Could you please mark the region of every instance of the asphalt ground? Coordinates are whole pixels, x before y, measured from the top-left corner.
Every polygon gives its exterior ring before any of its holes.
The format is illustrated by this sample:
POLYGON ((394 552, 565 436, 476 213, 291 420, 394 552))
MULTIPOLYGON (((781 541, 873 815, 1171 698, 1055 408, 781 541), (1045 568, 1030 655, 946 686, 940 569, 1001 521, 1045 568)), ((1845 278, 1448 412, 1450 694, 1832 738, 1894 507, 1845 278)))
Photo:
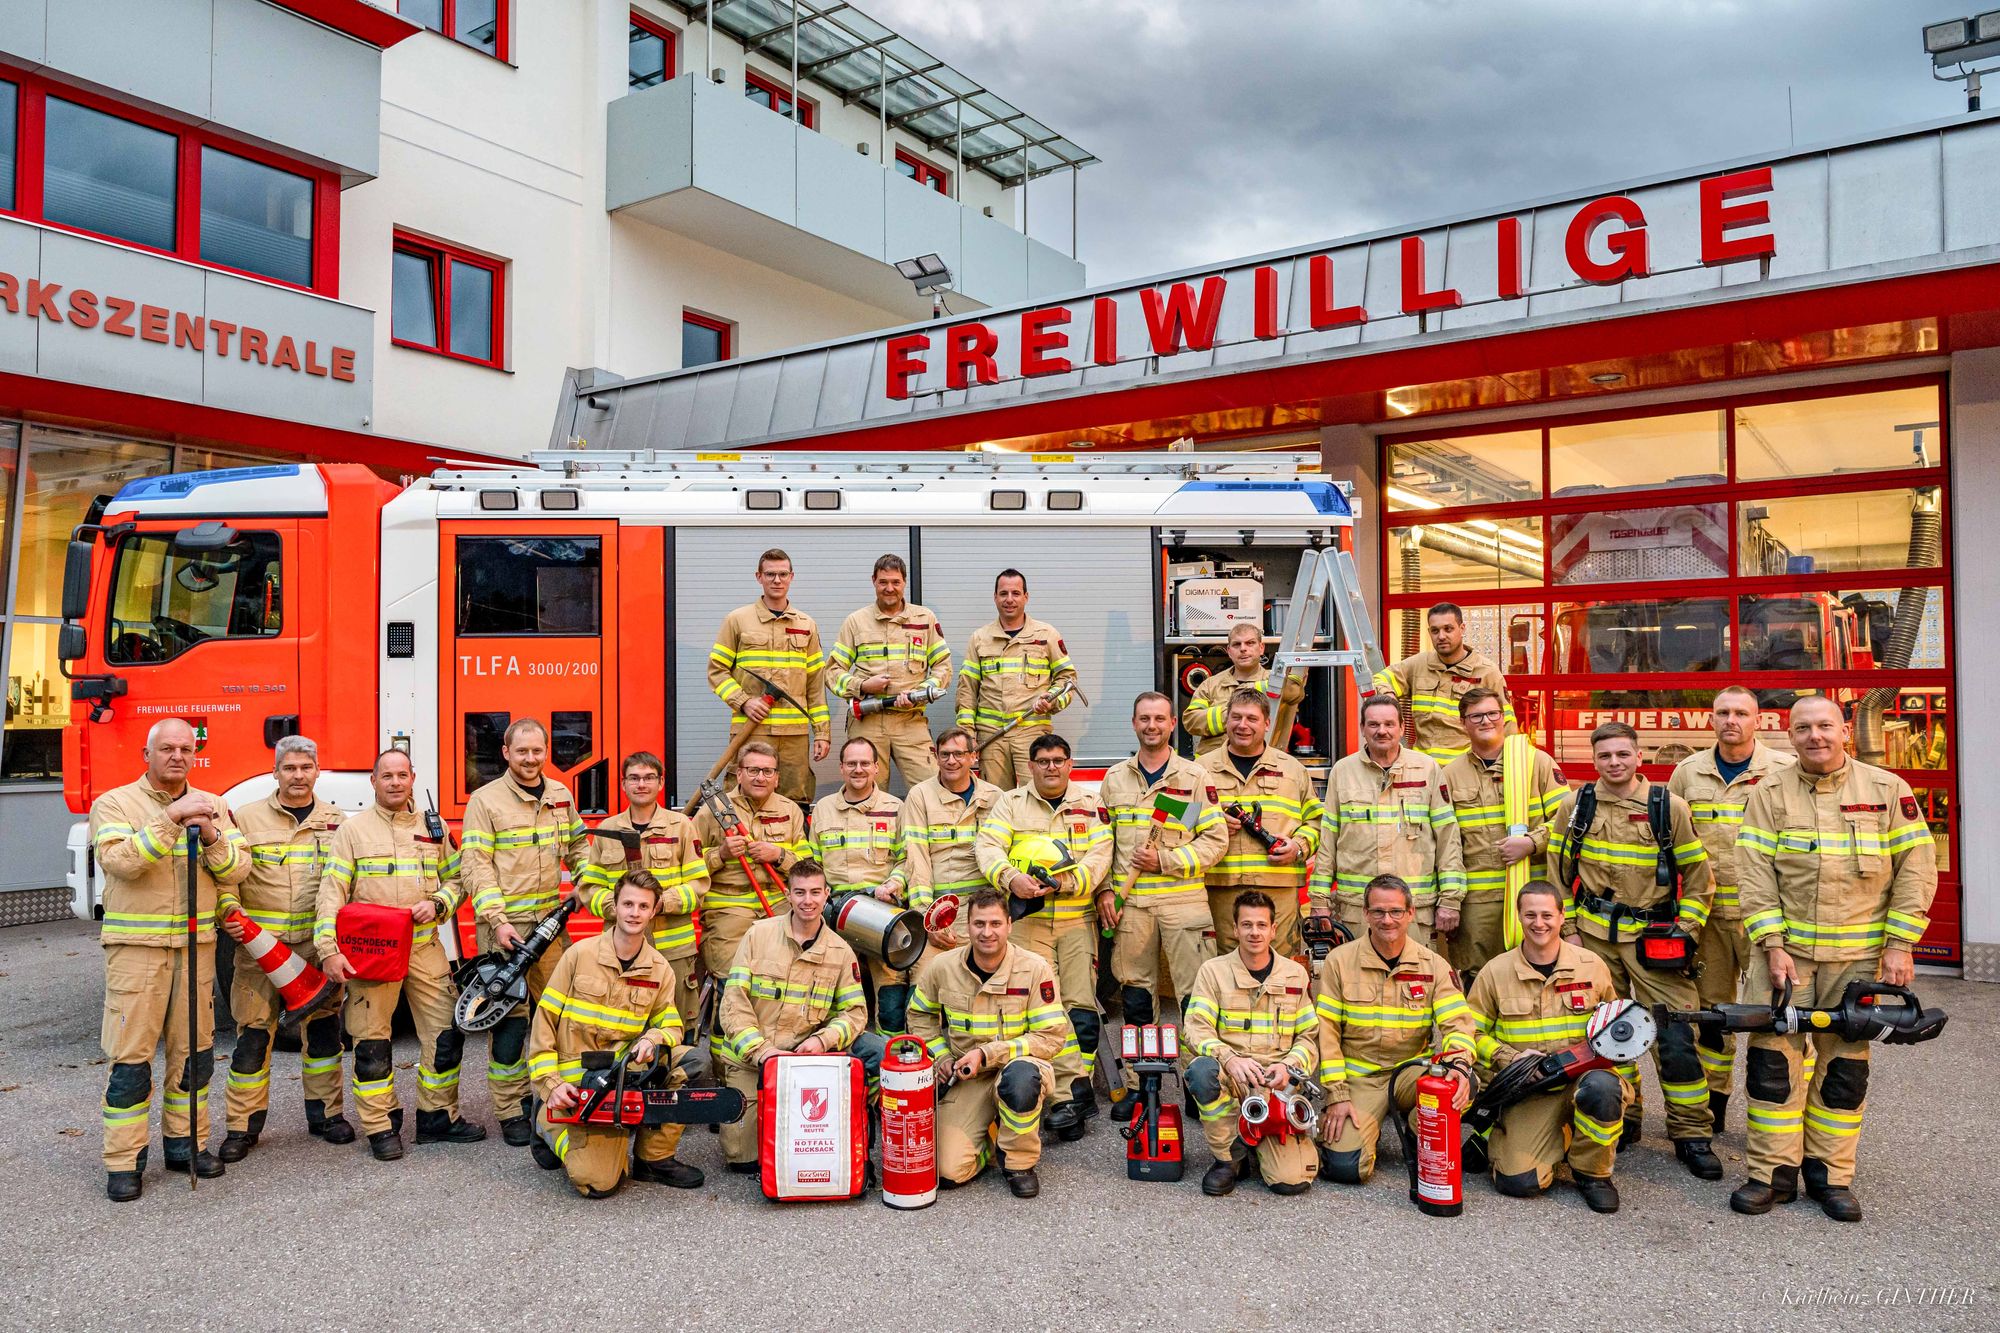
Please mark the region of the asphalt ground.
MULTIPOLYGON (((1315 1329, 2000 1328, 2000 1211, 1993 1208, 1999 1104, 1992 1092, 2000 987, 1920 976, 1920 994, 1954 1014, 1943 1039, 1917 1048, 1879 1048, 1856 1189, 1868 1213, 1861 1226, 1836 1225, 1805 1200, 1756 1219, 1731 1214, 1726 1194, 1742 1177, 1743 1123, 1740 1098, 1718 1143, 1729 1173, 1714 1185, 1688 1178, 1672 1159, 1649 1077, 1648 1140, 1618 1163, 1623 1212, 1598 1218, 1564 1185, 1537 1201, 1507 1200, 1473 1180, 1462 1217, 1432 1220, 1412 1207, 1393 1135, 1375 1180, 1362 1189, 1317 1185, 1304 1197, 1278 1198, 1253 1182, 1218 1200, 1198 1191, 1208 1158, 1197 1133, 1181 1183, 1127 1180, 1121 1140, 1100 1116, 1083 1141, 1049 1147, 1038 1201, 1013 1200, 996 1172, 916 1213, 895 1212, 877 1202, 773 1206, 750 1178, 722 1173, 717 1139, 693 1131, 681 1155, 710 1173, 696 1192, 629 1184, 611 1200, 586 1201, 493 1134, 482 1145, 411 1147, 400 1163, 373 1163, 363 1142, 333 1148, 305 1134, 294 1053, 275 1057, 272 1120, 252 1157, 194 1192, 153 1165, 140 1202, 116 1206, 103 1199, 98 1110, 106 1071, 97 1044, 103 971, 94 927, 71 922, 0 930, 0 1192, 5 1282, 0 1329, 557 1329, 570 1333, 633 1329, 1315 1329)), ((468 1039, 463 1112, 489 1125, 482 1040, 468 1039)), ((399 1089, 414 1104, 414 1042, 398 1041, 399 1089)), ((219 1140, 222 1072, 211 1088, 219 1140)))

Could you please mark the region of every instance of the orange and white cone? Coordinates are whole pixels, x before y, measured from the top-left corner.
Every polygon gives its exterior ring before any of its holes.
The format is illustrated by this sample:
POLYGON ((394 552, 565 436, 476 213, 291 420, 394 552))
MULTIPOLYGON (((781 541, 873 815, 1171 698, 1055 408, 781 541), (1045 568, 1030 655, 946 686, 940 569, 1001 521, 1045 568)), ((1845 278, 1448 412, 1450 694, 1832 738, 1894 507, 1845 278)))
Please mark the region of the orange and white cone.
POLYGON ((278 991, 285 1007, 279 1021, 281 1027, 288 1027, 336 1004, 343 988, 240 911, 232 910, 226 918, 243 930, 242 946, 278 991))

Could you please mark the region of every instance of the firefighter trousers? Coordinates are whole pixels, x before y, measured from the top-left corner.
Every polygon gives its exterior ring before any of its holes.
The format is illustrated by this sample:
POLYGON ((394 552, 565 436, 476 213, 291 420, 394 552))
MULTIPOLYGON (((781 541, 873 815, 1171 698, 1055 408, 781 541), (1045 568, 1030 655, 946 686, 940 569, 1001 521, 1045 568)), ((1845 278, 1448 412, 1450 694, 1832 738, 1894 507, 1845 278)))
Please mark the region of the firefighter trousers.
MULTIPOLYGON (((568 943, 567 934, 559 934, 526 974, 528 997, 492 1030, 487 1077, 494 1114, 502 1122, 524 1115, 529 1088, 525 1048, 534 1010, 568 943)), ((479 926, 478 947, 482 953, 499 951, 490 927, 483 923, 479 926)), ((534 921, 512 923, 524 938, 534 928, 534 921)), ((445 1017, 448 1026, 452 1021, 448 1002, 445 1017)))
POLYGON ((863 957, 868 973, 872 997, 870 1009, 870 1030, 892 1036, 907 1030, 907 1007, 915 964, 910 970, 893 969, 881 959, 865 953, 863 957))
POLYGON ((1037 1166, 1043 1150, 1039 1127, 1057 1077, 1050 1064, 1027 1056, 1010 1060, 997 1071, 954 1083, 945 1093, 936 1111, 936 1159, 940 1178, 958 1183, 969 1181, 987 1167, 996 1147, 1004 1169, 1017 1171, 1037 1166))
MULTIPOLYGON (((1796 1167, 1807 1157, 1826 1164, 1828 1185, 1845 1186, 1853 1181, 1870 1068, 1869 1042, 1848 1042, 1830 1033, 1784 1035, 1752 1033, 1746 1065, 1747 1121, 1746 1157, 1751 1180, 1769 1183, 1774 1167, 1796 1167), (1818 1064, 1809 1077, 1802 1065, 1815 1055, 1818 1064)), ((1875 981, 1879 957, 1818 962, 1793 957, 1797 978, 1793 999, 1798 1006, 1838 1004, 1850 980, 1875 981)), ((1772 988, 1764 950, 1753 950, 1745 993, 1768 998, 1772 988)))
POLYGON ((1058 926, 1050 921, 1048 911, 1038 911, 1018 922, 1013 931, 1013 941, 1048 961, 1056 973, 1061 1002, 1069 1017, 1073 1031, 1053 1060, 1056 1100, 1067 1100, 1078 1079, 1088 1084, 1096 1067, 1100 1028, 1096 992, 1099 937, 1094 914, 1058 926))
POLYGON ((1506 950, 1503 938, 1506 889, 1469 890, 1462 903, 1460 921, 1450 938, 1447 950, 1449 962, 1460 975, 1461 984, 1469 987, 1473 975, 1491 959, 1506 950))
POLYGON ((1285 956, 1298 956, 1304 953, 1301 933, 1297 884, 1247 884, 1219 887, 1208 887, 1207 892, 1217 954, 1227 953, 1238 947, 1232 909, 1238 897, 1247 890, 1257 889, 1271 898, 1275 907, 1273 951, 1285 956))
MULTIPOLYGON (((701 971, 707 975, 717 978, 719 983, 727 979, 737 951, 750 926, 765 918, 758 908, 736 908, 704 909, 702 913, 703 934, 700 949, 701 971)), ((784 910, 781 896, 772 898, 774 910, 784 910)))
POLYGON ((537 1112, 535 1130, 560 1161, 569 1181, 579 1194, 607 1193, 617 1188, 627 1176, 632 1143, 632 1131, 613 1128, 598 1128, 550 1122, 546 1106, 537 1112))
POLYGON ((454 1022, 455 993, 442 947, 434 936, 412 946, 407 974, 400 981, 349 981, 345 1014, 346 1031, 354 1044, 352 1081, 362 1132, 370 1135, 391 1129, 391 1114, 401 1106, 395 1087, 391 1044, 393 1017, 399 997, 407 1001, 419 1040, 418 1111, 444 1111, 450 1120, 457 1120, 463 1037, 454 1022))
POLYGON ((893 712, 885 711, 857 719, 850 718, 845 729, 848 739, 862 738, 872 741, 878 750, 877 783, 886 790, 891 780, 891 762, 901 772, 906 789, 936 775, 935 751, 925 715, 920 712, 893 712))
POLYGON ((189 1048, 187 947, 105 945, 106 982, 100 1041, 110 1066, 103 1106, 103 1162, 107 1172, 141 1170, 149 1137, 155 1051, 165 1040, 166 1070, 162 1122, 170 1156, 178 1160, 204 1144, 208 1131, 207 1090, 212 1071, 214 957, 212 942, 195 945, 195 1050, 189 1048))
POLYGON ((1626 1106, 1636 1094, 1628 1082, 1610 1070, 1598 1069, 1571 1083, 1527 1099, 1504 1112, 1488 1137, 1488 1147, 1492 1176, 1503 1193, 1528 1196, 1548 1189, 1556 1166, 1566 1161, 1575 1177, 1610 1177, 1626 1106))
MULTIPOLYGON (((1184 1081, 1195 1105, 1209 1149, 1218 1162, 1232 1161, 1239 1141, 1242 1090, 1214 1057, 1202 1056, 1187 1063, 1184 1081)), ((1290 1134, 1281 1140, 1274 1135, 1262 1138, 1255 1147, 1258 1172, 1267 1184, 1299 1184, 1312 1182, 1318 1176, 1319 1162, 1315 1145, 1303 1135, 1290 1134)))
MULTIPOLYGON (((1355 1114, 1326 1145, 1324 1172, 1328 1179, 1345 1184, 1366 1184, 1375 1170, 1380 1134, 1391 1113, 1390 1070, 1347 1077, 1345 1088, 1355 1114)), ((1407 1070, 1398 1085, 1394 1111, 1408 1117, 1415 1105, 1417 1076, 1415 1070, 1407 1070)), ((1333 1105, 1331 1092, 1327 1109, 1330 1113, 1333 1105)), ((1330 1124, 1330 1116, 1322 1117, 1330 1124)))
MULTIPOLYGON (((813 737, 809 731, 783 735, 772 735, 768 728, 760 728, 754 739, 770 744, 776 752, 779 769, 778 793, 791 798, 809 812, 813 803, 817 784, 812 770, 811 749, 813 737)), ((732 723, 729 736, 732 741, 747 727, 745 722, 732 723)), ((732 763, 728 778, 734 781, 734 767, 732 763)))
MULTIPOLYGON (((1112 974, 1125 990, 1125 1021, 1134 1025, 1154 1022, 1153 997, 1159 982, 1159 957, 1164 953, 1175 996, 1184 998, 1190 994, 1201 965, 1216 956, 1216 930, 1205 893, 1188 893, 1128 900, 1118 923, 1111 958, 1112 974)), ((1127 1090, 1137 1090, 1138 1076, 1127 1065, 1122 1079, 1127 1090)))
POLYGON ((978 752, 978 775, 1006 792, 1028 783, 1033 775, 1029 760, 1029 748, 1035 739, 1051 730, 1050 722, 1026 722, 978 752))
MULTIPOLYGON (((1695 1048, 1693 1030, 1685 1023, 1663 1023, 1652 1053, 1665 1104, 1669 1137, 1675 1140, 1711 1138, 1713 1130, 1706 1080, 1695 1048)), ((1635 943, 1616 944, 1584 933, 1578 941, 1605 962, 1618 995, 1648 1008, 1663 1005, 1672 1010, 1689 1011, 1700 1005, 1694 981, 1681 973, 1648 969, 1638 961, 1635 943)), ((1628 1105, 1628 1113, 1636 1117, 1641 1109, 1636 1094, 1628 1105)))
MULTIPOLYGON (((1702 1007, 1737 1001, 1752 952, 1741 919, 1725 919, 1712 916, 1701 932, 1697 942, 1698 975, 1695 981, 1702 1007)), ((1728 1096, 1732 1088, 1735 1040, 1733 1033, 1697 1034, 1697 1054, 1703 1067, 1708 1090, 1728 1096)))
MULTIPOLYGON (((674 978, 674 1001, 683 1025, 683 1036, 675 1055, 689 1048, 702 1049, 696 1039, 699 1020, 699 959, 693 952, 667 959, 674 978)), ((653 1127, 640 1133, 639 1153, 646 1161, 657 1161, 674 1156, 686 1127, 680 1123, 653 1127)))
MULTIPOLYGON (((273 1043, 284 1004, 277 991, 249 954, 238 946, 229 1005, 239 1027, 226 1080, 226 1124, 230 1132, 260 1133, 267 1118, 273 1043)), ((342 1116, 340 1017, 337 1012, 324 1012, 302 1023, 301 1075, 308 1123, 342 1116)), ((285 943, 307 961, 313 961, 316 952, 311 942, 285 943)))

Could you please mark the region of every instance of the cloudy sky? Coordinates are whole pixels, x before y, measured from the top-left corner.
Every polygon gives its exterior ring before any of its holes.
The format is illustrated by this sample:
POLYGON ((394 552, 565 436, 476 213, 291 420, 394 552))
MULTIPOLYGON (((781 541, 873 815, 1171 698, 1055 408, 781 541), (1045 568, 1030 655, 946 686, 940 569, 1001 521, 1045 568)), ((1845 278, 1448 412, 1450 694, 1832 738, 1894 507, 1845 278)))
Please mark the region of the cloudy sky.
MULTIPOLYGON (((1079 246, 1094 285, 1672 170, 1948 116, 1965 109, 1959 85, 1934 83, 1920 45, 1922 24, 1971 11, 1941 0, 1262 0, 861 0, 863 8, 1103 158, 1081 174, 1079 246)), ((1054 177, 1033 189, 1030 234, 1067 251, 1070 242, 1068 181, 1054 177)), ((1998 77, 1987 104, 2000 104, 1998 77)))

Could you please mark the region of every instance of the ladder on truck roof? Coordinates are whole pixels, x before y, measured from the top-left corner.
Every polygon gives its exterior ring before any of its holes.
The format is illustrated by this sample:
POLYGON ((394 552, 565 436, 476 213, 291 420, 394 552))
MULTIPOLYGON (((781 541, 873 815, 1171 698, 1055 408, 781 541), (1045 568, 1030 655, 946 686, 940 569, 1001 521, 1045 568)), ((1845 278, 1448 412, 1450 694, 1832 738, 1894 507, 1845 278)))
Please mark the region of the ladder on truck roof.
POLYGON ((1373 691, 1372 681, 1386 668, 1362 594, 1358 572, 1350 553, 1340 549, 1308 548, 1303 552, 1281 637, 1274 651, 1266 689, 1273 703, 1272 744, 1281 746, 1291 727, 1297 704, 1283 702, 1284 684, 1295 669, 1346 666, 1355 671, 1358 694, 1365 698, 1373 691), (1327 599, 1331 598, 1340 630, 1341 647, 1317 647, 1318 633, 1327 599))
POLYGON ((1108 478, 1235 478, 1274 480, 1319 480, 1319 456, 1313 452, 1207 453, 1161 451, 1066 454, 939 453, 877 454, 786 452, 733 453, 650 450, 535 451, 524 460, 533 467, 440 471, 431 480, 440 486, 489 484, 500 477, 577 478, 600 474, 698 478, 847 476, 934 478, 1008 477, 1024 475, 1108 478))

